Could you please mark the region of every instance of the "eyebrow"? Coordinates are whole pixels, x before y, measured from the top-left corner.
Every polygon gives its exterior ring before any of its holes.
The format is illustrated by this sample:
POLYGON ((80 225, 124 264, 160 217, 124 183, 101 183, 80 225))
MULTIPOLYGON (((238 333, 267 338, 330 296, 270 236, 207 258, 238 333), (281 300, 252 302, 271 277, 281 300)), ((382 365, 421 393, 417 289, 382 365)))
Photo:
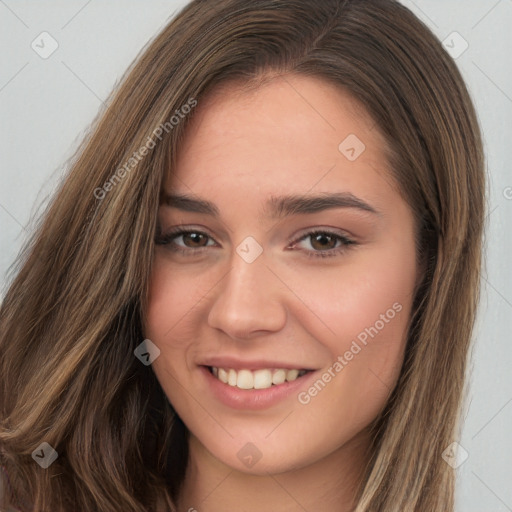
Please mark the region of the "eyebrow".
MULTIPOLYGON (((379 211, 361 199, 348 192, 341 193, 324 193, 317 195, 300 195, 270 196, 266 203, 262 215, 272 219, 277 219, 293 215, 302 214, 311 214, 330 209, 337 208, 354 208, 377 215, 382 215, 379 211)), ((210 215, 217 219, 220 215, 218 207, 213 202, 185 194, 165 194, 163 199, 164 205, 184 211, 210 215)))

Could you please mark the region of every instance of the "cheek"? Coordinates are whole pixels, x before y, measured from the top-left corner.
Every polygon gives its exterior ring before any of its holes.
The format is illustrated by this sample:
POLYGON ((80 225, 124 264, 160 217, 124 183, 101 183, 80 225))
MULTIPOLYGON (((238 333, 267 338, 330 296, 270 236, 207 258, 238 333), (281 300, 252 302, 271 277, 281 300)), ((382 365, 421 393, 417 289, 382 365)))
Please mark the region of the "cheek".
POLYGON ((416 277, 416 264, 412 244, 394 244, 385 249, 380 248, 378 253, 369 251, 354 258, 354 263, 318 274, 317 278, 304 281, 301 291, 302 296, 310 298, 308 305, 322 321, 309 316, 308 330, 327 347, 331 357, 331 363, 313 386, 304 390, 300 401, 311 409, 309 414, 325 414, 326 409, 333 412, 333 422, 351 420, 351 427, 356 431, 371 422, 384 406, 396 382, 402 365, 416 277))
POLYGON ((186 275, 177 267, 169 263, 164 256, 158 255, 155 258, 150 281, 148 300, 147 321, 145 334, 148 338, 152 337, 169 348, 186 345, 186 339, 183 335, 182 326, 190 321, 190 317, 194 315, 194 309, 200 301, 200 295, 194 291, 199 287, 190 274, 186 275))
POLYGON ((144 335, 156 344, 160 350, 160 356, 151 364, 156 375, 170 399, 173 400, 177 387, 174 379, 181 381, 186 368, 186 360, 183 356, 189 347, 192 334, 188 335, 183 329, 183 325, 187 325, 194 314, 194 305, 200 300, 190 292, 190 276, 186 277, 180 274, 179 270, 169 265, 164 256, 156 256, 152 270, 148 298, 148 308, 146 314, 146 322, 144 335))
POLYGON ((299 314, 300 304, 295 308, 294 313, 315 337, 328 346, 333 354, 339 354, 349 349, 352 341, 356 339, 362 342, 375 339, 383 345, 400 343, 406 328, 412 304, 416 275, 416 264, 413 247, 404 243, 400 245, 390 243, 387 247, 354 253, 338 266, 318 268, 307 272, 300 272, 298 268, 287 269, 283 280, 293 283, 293 290, 309 310, 308 314, 299 314))

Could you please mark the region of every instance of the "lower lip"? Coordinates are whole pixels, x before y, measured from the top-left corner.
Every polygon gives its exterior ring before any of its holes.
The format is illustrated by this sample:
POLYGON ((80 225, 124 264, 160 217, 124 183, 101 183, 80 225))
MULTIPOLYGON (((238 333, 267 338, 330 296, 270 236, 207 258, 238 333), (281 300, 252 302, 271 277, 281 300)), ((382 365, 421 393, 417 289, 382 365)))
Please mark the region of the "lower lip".
POLYGON ((293 395, 297 396, 298 392, 306 385, 316 372, 311 371, 293 381, 271 386, 270 388, 245 390, 224 383, 214 376, 207 367, 201 365, 200 370, 206 379, 207 387, 217 400, 230 408, 252 410, 260 410, 268 408, 293 395))

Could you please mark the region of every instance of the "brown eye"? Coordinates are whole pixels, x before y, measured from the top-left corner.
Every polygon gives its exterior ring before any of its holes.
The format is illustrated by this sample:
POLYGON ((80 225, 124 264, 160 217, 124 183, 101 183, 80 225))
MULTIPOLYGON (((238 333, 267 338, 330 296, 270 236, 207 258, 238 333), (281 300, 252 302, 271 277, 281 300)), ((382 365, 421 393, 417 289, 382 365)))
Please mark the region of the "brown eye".
POLYGON ((186 252, 194 252, 194 250, 201 251, 209 246, 208 242, 212 240, 211 237, 201 231, 177 229, 165 234, 160 234, 155 237, 155 244, 166 246, 171 250, 185 253, 186 252))
POLYGON ((322 257, 322 258, 341 255, 343 253, 348 250, 351 245, 355 245, 355 242, 344 235, 324 230, 316 230, 305 234, 292 245, 299 245, 308 242, 309 248, 302 248, 304 253, 309 257, 322 257))
POLYGON ((317 234, 309 235, 311 241, 311 245, 314 249, 321 250, 326 250, 335 248, 337 241, 336 237, 327 233, 319 233, 317 234))
POLYGON ((181 235, 184 244, 189 247, 193 248, 206 246, 207 242, 208 236, 202 233, 198 232, 194 232, 190 231, 191 232, 185 232, 181 235))

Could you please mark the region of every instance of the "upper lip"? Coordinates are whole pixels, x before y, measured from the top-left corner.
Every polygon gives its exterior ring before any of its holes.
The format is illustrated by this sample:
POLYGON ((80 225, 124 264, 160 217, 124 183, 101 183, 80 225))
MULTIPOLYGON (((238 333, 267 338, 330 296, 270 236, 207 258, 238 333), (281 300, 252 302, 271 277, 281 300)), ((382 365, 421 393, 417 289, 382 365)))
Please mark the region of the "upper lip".
POLYGON ((246 361, 227 356, 216 356, 207 359, 200 363, 199 364, 203 366, 217 367, 218 368, 239 370, 244 369, 250 370, 269 369, 273 368, 278 369, 288 369, 309 370, 310 368, 299 363, 291 363, 267 360, 261 359, 246 361))

